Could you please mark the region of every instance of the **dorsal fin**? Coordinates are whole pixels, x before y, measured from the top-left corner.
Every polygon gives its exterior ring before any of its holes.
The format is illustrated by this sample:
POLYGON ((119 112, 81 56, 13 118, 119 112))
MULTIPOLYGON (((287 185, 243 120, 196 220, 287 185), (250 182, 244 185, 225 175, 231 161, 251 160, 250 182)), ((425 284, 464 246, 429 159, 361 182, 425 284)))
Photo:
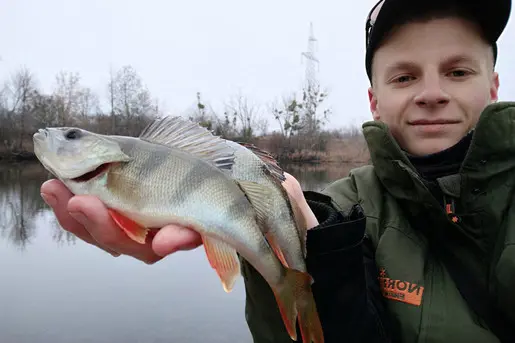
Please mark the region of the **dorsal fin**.
POLYGON ((168 116, 167 117, 155 119, 140 133, 139 138, 147 142, 159 144, 178 149, 210 162, 219 168, 224 171, 231 171, 234 163, 234 153, 232 148, 221 138, 215 135, 205 128, 196 123, 184 118, 177 116, 176 117, 168 116))
POLYGON ((282 183, 286 179, 283 171, 274 157, 269 153, 265 151, 250 143, 239 142, 237 143, 253 152, 257 156, 263 161, 271 175, 282 183))

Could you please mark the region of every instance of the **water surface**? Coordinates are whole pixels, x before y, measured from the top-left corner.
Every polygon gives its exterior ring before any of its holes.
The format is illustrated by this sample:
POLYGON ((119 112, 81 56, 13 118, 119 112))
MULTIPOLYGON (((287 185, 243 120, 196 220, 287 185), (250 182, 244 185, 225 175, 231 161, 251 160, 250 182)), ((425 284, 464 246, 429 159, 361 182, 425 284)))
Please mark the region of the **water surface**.
MULTIPOLYGON (((70 343, 104 343, 213 342, 252 342, 244 317, 244 284, 240 277, 230 295, 225 293, 214 270, 210 267, 202 248, 187 252, 180 252, 151 266, 129 257, 115 258, 99 249, 89 245, 62 230, 40 196, 40 184, 50 177, 37 163, 0 164, 0 342, 13 343, 70 343)), ((332 181, 345 175, 352 166, 309 166, 289 165, 284 168, 300 180, 304 190, 320 190, 332 181)))

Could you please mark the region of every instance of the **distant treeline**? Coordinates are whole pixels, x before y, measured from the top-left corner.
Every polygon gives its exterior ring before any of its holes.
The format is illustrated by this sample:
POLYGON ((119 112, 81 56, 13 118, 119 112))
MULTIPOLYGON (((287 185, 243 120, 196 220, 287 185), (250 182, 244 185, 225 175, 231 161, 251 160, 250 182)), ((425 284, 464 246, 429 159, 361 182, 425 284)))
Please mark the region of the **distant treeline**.
MULTIPOLYGON (((118 70, 112 71, 101 102, 99 95, 83 84, 78 73, 61 72, 56 75, 55 86, 49 95, 39 89, 35 75, 26 68, 21 68, 13 73, 0 89, 0 159, 33 159, 32 135, 39 128, 57 126, 76 126, 99 133, 137 136, 150 121, 157 117, 167 115, 159 106, 159 100, 153 97, 136 71, 130 66, 124 66, 118 70)), ((327 92, 321 90, 319 83, 306 83, 302 89, 281 100, 264 106, 253 105, 246 96, 236 95, 226 102, 223 113, 218 113, 205 103, 200 93, 196 93, 196 100, 191 109, 181 115, 197 122, 225 138, 237 141, 251 142, 267 150, 280 159, 293 161, 354 160, 360 161, 366 158, 367 151, 360 131, 356 128, 327 131, 323 129, 332 111, 326 106, 327 92), (270 116, 280 125, 280 132, 269 133, 268 128, 270 116), (348 149, 338 152, 329 150, 348 149)))

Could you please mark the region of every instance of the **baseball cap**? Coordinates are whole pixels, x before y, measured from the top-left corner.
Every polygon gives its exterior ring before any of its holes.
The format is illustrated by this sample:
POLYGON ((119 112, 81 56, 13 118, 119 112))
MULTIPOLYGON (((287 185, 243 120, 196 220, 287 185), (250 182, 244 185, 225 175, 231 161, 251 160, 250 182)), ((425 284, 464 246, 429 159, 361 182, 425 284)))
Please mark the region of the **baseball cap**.
POLYGON ((422 15, 426 12, 437 9, 445 9, 453 6, 459 8, 460 13, 465 14, 469 19, 473 19, 481 28, 485 37, 493 47, 494 55, 494 64, 497 58, 497 40, 505 28, 509 19, 511 8, 511 0, 379 0, 369 13, 366 22, 366 71, 370 81, 372 79, 371 66, 374 53, 384 38, 392 28, 412 18, 422 15))

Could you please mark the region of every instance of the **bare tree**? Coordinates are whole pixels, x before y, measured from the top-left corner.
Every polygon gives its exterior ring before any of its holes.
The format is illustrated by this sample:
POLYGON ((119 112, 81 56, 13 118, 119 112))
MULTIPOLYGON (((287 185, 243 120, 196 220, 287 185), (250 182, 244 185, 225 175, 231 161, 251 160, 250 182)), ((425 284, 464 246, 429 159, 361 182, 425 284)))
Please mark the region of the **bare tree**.
POLYGON ((282 136, 289 139, 293 135, 299 131, 301 127, 300 118, 301 114, 300 112, 302 105, 297 102, 295 93, 282 97, 282 102, 278 104, 276 103, 271 105, 271 110, 274 117, 279 124, 282 136))
POLYGON ((55 97, 53 95, 49 95, 43 94, 38 91, 34 94, 33 102, 33 106, 32 117, 34 121, 34 125, 37 127, 54 126, 59 126, 60 124, 59 111, 61 106, 59 102, 55 101, 55 97))
POLYGON ((237 126, 239 123, 239 139, 243 141, 250 141, 254 137, 256 128, 260 119, 260 111, 259 107, 249 102, 248 98, 240 94, 239 95, 232 97, 225 106, 226 108, 225 115, 227 119, 232 116, 234 118, 233 121, 237 126))
POLYGON ((88 117, 88 116, 101 113, 100 104, 98 96, 89 88, 83 87, 78 95, 77 104, 77 108, 78 112, 77 115, 82 118, 88 117))
POLYGON ((156 116, 156 108, 148 90, 144 85, 140 77, 131 66, 124 66, 118 71, 110 81, 108 87, 110 99, 112 104, 111 115, 115 117, 116 127, 114 132, 119 132, 120 129, 131 135, 137 135, 147 125, 149 118, 156 116))
POLYGON ((31 102, 35 93, 36 87, 36 82, 31 72, 27 68, 22 67, 12 75, 10 79, 4 84, 4 88, 2 92, 2 99, 5 119, 2 123, 2 136, 4 139, 4 144, 10 150, 23 150, 23 140, 26 130, 27 118, 29 118, 31 109, 31 102))
POLYGON ((302 91, 302 110, 301 123, 303 133, 304 133, 313 137, 317 135, 328 120, 328 117, 331 112, 331 109, 322 109, 321 106, 327 96, 327 92, 321 90, 319 83, 315 82, 311 82, 306 85, 302 91))
POLYGON ((80 77, 78 73, 73 73, 61 71, 56 76, 56 86, 53 93, 54 99, 56 106, 58 123, 63 126, 69 124, 78 111, 78 99, 80 91, 80 77))
POLYGON ((197 100, 193 109, 189 111, 188 116, 189 119, 210 130, 214 130, 217 125, 218 121, 214 112, 202 99, 200 91, 196 95, 196 100, 197 100))

